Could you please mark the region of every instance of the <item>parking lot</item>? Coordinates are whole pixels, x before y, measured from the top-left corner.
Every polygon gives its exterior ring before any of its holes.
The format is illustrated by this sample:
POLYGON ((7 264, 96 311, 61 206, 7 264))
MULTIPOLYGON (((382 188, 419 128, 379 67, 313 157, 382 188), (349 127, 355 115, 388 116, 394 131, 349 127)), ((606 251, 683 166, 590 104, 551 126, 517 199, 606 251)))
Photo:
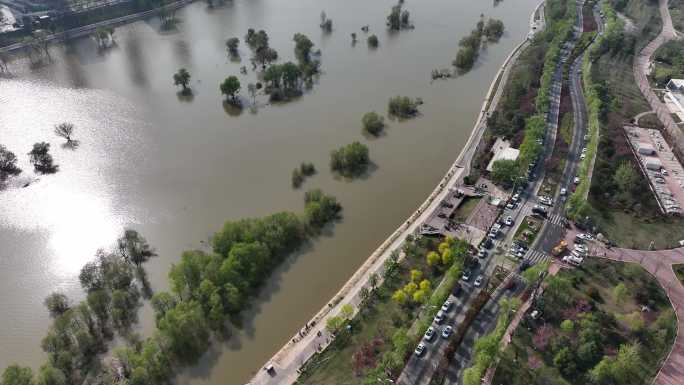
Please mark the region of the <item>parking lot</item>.
POLYGON ((634 154, 638 161, 642 172, 646 176, 660 206, 663 212, 667 214, 681 214, 684 206, 684 169, 659 131, 655 129, 649 129, 630 125, 624 127, 634 154), (652 154, 647 153, 651 149, 653 150, 652 154))

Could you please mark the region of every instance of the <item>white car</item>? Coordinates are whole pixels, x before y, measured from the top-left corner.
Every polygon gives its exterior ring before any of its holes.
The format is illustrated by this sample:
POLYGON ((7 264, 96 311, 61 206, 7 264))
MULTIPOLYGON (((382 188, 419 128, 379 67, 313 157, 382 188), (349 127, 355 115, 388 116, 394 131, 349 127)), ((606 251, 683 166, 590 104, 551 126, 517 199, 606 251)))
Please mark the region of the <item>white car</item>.
POLYGON ((584 153, 583 152, 580 156, 580 159, 583 160, 586 158, 586 154, 584 153))
POLYGON ((568 255, 563 257, 563 262, 578 266, 582 264, 583 260, 583 258, 579 256, 572 255, 568 255))
POLYGON ((580 233, 576 235, 576 237, 582 240, 587 241, 592 240, 593 238, 591 235, 583 233, 580 233))
POLYGON ((511 202, 506 205, 506 208, 512 210, 516 208, 515 203, 511 202))
POLYGON ((573 184, 578 184, 580 183, 580 179, 579 177, 575 177, 573 181, 575 183, 573 184))
POLYGON ((479 275, 474 282, 475 287, 480 287, 482 284, 484 277, 481 275, 479 275))
POLYGON ((423 338, 424 341, 430 342, 433 338, 435 334, 435 330, 433 327, 429 327, 426 331, 423 338))
POLYGON ((514 222, 511 216, 509 216, 505 219, 504 223, 508 226, 512 226, 514 222))
POLYGON ((448 339, 451 334, 452 334, 453 328, 450 326, 448 325, 444 327, 441 334, 442 338, 448 339))
POLYGON ((513 195, 511 199, 515 202, 518 202, 520 199, 520 195, 517 193, 513 195))
POLYGON ((445 301, 441 308, 442 311, 446 313, 447 312, 449 311, 452 305, 452 301, 450 300, 446 300, 448 301, 445 301))
POLYGON ((416 348, 414 352, 416 356, 421 356, 423 353, 425 349, 425 345, 423 343, 419 343, 419 344, 416 348))
POLYGON ((585 146, 581 151, 581 153, 584 153, 582 154, 586 153, 587 149, 585 146))
POLYGON ((565 188, 561 188, 560 190, 560 194, 561 196, 565 196, 567 193, 567 189, 565 188))
POLYGON ((438 324, 442 323, 443 322, 445 317, 444 312, 440 310, 436 315, 434 318, 434 322, 438 324))
POLYGON ((587 246, 582 244, 575 244, 574 246, 574 250, 577 250, 583 253, 586 253, 588 250, 587 246))

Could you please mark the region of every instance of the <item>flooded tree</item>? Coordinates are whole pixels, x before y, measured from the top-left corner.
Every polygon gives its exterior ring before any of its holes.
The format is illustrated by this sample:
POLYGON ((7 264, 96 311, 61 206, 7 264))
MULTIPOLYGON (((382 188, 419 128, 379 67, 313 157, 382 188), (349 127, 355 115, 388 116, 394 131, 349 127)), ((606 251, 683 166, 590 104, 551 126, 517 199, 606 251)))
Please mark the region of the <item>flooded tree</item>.
POLYGON ((277 60, 278 58, 278 54, 276 50, 267 46, 261 47, 256 50, 253 60, 253 62, 261 65, 264 70, 267 65, 277 60))
POLYGON ((0 144, 0 182, 5 181, 8 177, 20 174, 22 170, 16 166, 17 158, 15 154, 7 149, 5 146, 0 144))
POLYGON ((235 57, 239 56, 238 48, 239 44, 239 40, 237 37, 233 37, 226 40, 226 48, 231 56, 235 57))
POLYGON ((50 144, 45 142, 39 142, 34 144, 32 150, 28 154, 30 158, 30 161, 34 166, 35 171, 42 174, 49 174, 57 172, 58 168, 58 165, 53 164, 53 157, 49 154, 50 144))
POLYGON ((414 99, 404 96, 397 96, 390 99, 388 103, 388 110, 389 114, 397 117, 404 118, 408 118, 416 116, 418 113, 418 106, 423 102, 418 98, 414 99))
POLYGON ((362 123, 364 131, 369 133, 375 136, 379 136, 384 129, 384 118, 375 112, 369 112, 365 114, 362 118, 362 123))
POLYGON ((107 48, 112 45, 113 42, 114 28, 110 27, 100 27, 93 33, 93 37, 97 44, 99 49, 107 48))
POLYGON ((375 34, 368 36, 367 42, 368 46, 372 48, 377 48, 379 44, 379 41, 376 35, 375 34))
POLYGON ((312 59, 310 58, 311 50, 314 45, 310 39, 305 35, 300 33, 296 33, 293 38, 295 42, 295 55, 300 62, 301 63, 307 63, 312 59))
POLYGON ((48 310, 52 319, 60 316, 70 309, 70 305, 67 296, 61 293, 54 292, 44 299, 44 305, 48 310))
POLYGON ((63 138, 67 140, 67 144, 68 144, 73 142, 72 136, 74 131, 74 123, 64 122, 55 126, 54 131, 56 135, 63 138))
POLYGON ((117 240, 117 246, 119 254, 124 260, 137 266, 140 266, 151 258, 157 255, 155 251, 151 248, 146 239, 135 230, 131 229, 126 229, 123 236, 117 240))
POLYGON ((236 96, 239 91, 241 87, 239 80, 236 76, 230 76, 224 80, 220 85, 220 90, 223 95, 230 97, 233 104, 237 104, 236 96))
POLYGON ((188 86, 191 76, 188 71, 184 68, 180 68, 173 76, 174 85, 183 87, 181 93, 186 94, 190 92, 188 86))
POLYGON ((332 32, 333 24, 332 19, 328 18, 325 12, 323 11, 322 11, 320 16, 321 22, 320 21, 320 26, 324 31, 329 33, 332 32))
POLYGON ((342 175, 348 177, 354 177, 363 174, 367 169, 370 163, 368 147, 356 141, 331 152, 331 157, 330 166, 332 170, 338 172, 342 175))

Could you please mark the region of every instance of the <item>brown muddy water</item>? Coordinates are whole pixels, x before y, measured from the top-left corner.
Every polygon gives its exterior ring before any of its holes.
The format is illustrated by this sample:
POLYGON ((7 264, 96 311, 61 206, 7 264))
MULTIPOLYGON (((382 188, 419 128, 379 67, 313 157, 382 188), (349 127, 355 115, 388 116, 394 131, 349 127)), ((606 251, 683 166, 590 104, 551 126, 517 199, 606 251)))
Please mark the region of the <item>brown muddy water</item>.
MULTIPOLYGON (((15 362, 36 367, 46 358, 39 347, 50 321, 41 300, 52 291, 63 291, 76 301, 83 297, 76 275, 98 248, 108 246, 125 226, 136 228, 156 247, 160 256, 146 265, 155 290, 167 289, 167 270, 184 249, 199 248, 228 219, 259 216, 282 210, 302 211, 304 189, 318 187, 336 196, 344 206, 344 219, 309 247, 288 259, 273 275, 244 317, 244 327, 225 343, 217 343, 199 365, 179 373, 179 384, 242 384, 332 296, 362 262, 427 196, 465 144, 492 78, 512 48, 526 36, 530 12, 539 0, 505 0, 496 7, 488 0, 426 0, 406 2, 416 29, 393 34, 386 31, 384 21, 394 0, 234 0, 212 10, 199 1, 179 11, 176 31, 160 31, 158 19, 137 22, 115 30, 116 47, 99 54, 94 41, 86 38, 51 48, 52 64, 34 70, 19 60, 10 66, 14 77, 0 79, 0 142, 16 153, 25 172, 0 195, 0 368, 15 362), (282 60, 293 60, 293 33, 306 33, 322 52, 322 75, 312 90, 296 101, 235 115, 224 109, 217 84, 228 75, 238 75, 245 87, 255 74, 239 75, 239 66, 248 64, 249 50, 241 43, 243 63, 231 62, 225 53, 225 39, 234 36, 243 37, 248 28, 265 29, 282 60), (460 39, 472 29, 481 15, 503 19, 507 31, 499 43, 488 45, 471 73, 448 81, 429 82, 431 69, 450 67, 460 39), (386 114, 387 98, 398 94, 423 98, 422 117, 407 121, 390 121, 386 136, 371 140, 361 135, 360 118, 371 109, 386 114), (355 140, 367 143, 375 166, 369 177, 351 182, 334 178, 328 168, 330 150, 355 140), (49 141, 61 172, 50 176, 33 175, 26 154, 35 141, 49 141), (63 121, 75 122, 80 147, 75 151, 63 150, 52 126, 63 121), (302 161, 312 161, 320 171, 299 190, 290 188, 290 171, 302 161), (192 75, 193 100, 180 100, 170 78, 179 67, 186 67, 192 75), (380 40, 379 49, 370 50, 359 27, 367 24, 380 40), (317 27, 322 9, 333 19, 334 31, 328 36, 317 27), (352 47, 350 33, 356 32, 360 41, 352 47)), ((142 310, 141 330, 148 333, 153 327, 149 307, 142 310)))

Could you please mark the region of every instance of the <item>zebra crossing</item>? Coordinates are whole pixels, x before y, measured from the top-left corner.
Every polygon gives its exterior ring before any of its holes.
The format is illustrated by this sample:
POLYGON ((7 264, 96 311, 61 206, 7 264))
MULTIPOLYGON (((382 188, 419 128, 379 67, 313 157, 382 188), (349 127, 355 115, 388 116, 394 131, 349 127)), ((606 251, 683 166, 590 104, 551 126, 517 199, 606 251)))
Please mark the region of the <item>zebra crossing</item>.
POLYGON ((535 264, 544 262, 549 259, 551 257, 542 251, 530 249, 531 250, 528 250, 524 257, 524 259, 529 261, 531 264, 535 264))
POLYGON ((563 216, 555 214, 552 214, 548 216, 547 220, 551 223, 558 226, 563 226, 564 220, 565 220, 563 216))

